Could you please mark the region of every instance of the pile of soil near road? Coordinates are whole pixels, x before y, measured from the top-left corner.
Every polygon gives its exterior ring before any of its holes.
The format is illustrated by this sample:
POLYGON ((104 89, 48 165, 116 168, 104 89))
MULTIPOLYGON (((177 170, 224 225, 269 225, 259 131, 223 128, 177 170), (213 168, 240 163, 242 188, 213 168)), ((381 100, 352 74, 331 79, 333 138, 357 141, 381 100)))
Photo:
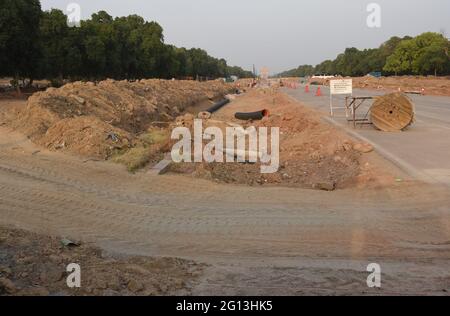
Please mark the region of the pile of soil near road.
POLYGON ((108 159, 116 152, 124 151, 134 146, 137 135, 144 133, 156 125, 172 121, 177 116, 188 108, 202 102, 219 98, 231 91, 234 87, 221 81, 211 81, 202 83, 193 81, 172 81, 156 80, 142 80, 135 82, 107 80, 97 84, 90 82, 76 82, 68 84, 58 89, 50 88, 43 92, 38 92, 29 98, 27 107, 17 115, 10 125, 22 132, 37 144, 42 145, 51 150, 64 151, 93 158, 108 159))
POLYGON ((423 90, 425 95, 433 95, 450 96, 450 77, 428 77, 410 76, 388 77, 375 78, 368 76, 364 77, 353 78, 354 87, 361 88, 391 91, 398 91, 399 87, 404 92, 411 92, 413 91, 418 92, 423 90))
MULTIPOLYGON (((277 185, 329 190, 357 186, 382 185, 395 182, 393 177, 377 169, 368 158, 373 149, 370 145, 358 143, 352 140, 342 132, 322 121, 318 113, 306 107, 274 89, 255 89, 244 95, 239 97, 232 103, 213 115, 210 120, 204 120, 204 126, 215 125, 222 128, 235 124, 239 124, 245 128, 250 126, 261 127, 280 127, 280 170, 273 174, 260 174, 260 163, 253 164, 233 163, 189 163, 171 164, 169 171, 193 176, 219 182, 252 185, 277 185), (250 112, 267 108, 271 114, 261 121, 245 122, 234 119, 234 113, 238 111, 250 112)), ((190 126, 189 121, 183 125, 190 126)))
POLYGON ((109 255, 94 247, 87 245, 73 246, 69 247, 62 244, 61 238, 49 237, 18 230, 13 230, 0 227, 0 295, 36 296, 61 295, 67 296, 102 295, 110 296, 121 295, 142 295, 147 296, 160 295, 189 294, 189 282, 200 277, 205 266, 194 262, 173 258, 126 257, 109 255), (68 288, 66 281, 67 275, 66 268, 69 263, 76 263, 80 265, 81 271, 81 288, 75 289, 68 288))
MULTIPOLYGON (((367 89, 384 91, 389 92, 398 92, 399 87, 402 92, 421 92, 423 88, 423 93, 427 95, 450 96, 450 77, 433 77, 411 76, 397 76, 376 78, 369 76, 357 77, 353 78, 353 87, 367 89)), ((330 79, 315 79, 311 78, 309 81, 310 84, 314 83, 329 86, 330 79)))

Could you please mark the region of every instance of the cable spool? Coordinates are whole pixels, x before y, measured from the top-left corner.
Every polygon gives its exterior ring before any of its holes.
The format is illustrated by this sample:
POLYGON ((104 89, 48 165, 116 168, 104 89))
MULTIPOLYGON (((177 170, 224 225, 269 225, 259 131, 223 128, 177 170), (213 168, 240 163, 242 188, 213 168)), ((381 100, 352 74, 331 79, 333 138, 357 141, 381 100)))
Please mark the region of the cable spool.
POLYGON ((393 93, 383 96, 377 97, 370 110, 371 120, 375 127, 386 132, 391 132, 402 131, 414 122, 414 106, 411 100, 405 95, 401 93, 393 93))

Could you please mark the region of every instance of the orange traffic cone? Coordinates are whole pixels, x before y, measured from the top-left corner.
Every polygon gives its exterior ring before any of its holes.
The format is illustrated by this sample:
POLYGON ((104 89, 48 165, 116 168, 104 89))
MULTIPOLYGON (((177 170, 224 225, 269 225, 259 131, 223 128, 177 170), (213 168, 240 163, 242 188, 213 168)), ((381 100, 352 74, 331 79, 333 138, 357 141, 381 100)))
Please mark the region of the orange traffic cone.
POLYGON ((322 96, 321 89, 319 86, 317 89, 316 96, 322 96))
POLYGON ((305 93, 309 93, 309 85, 306 85, 305 88, 305 93))

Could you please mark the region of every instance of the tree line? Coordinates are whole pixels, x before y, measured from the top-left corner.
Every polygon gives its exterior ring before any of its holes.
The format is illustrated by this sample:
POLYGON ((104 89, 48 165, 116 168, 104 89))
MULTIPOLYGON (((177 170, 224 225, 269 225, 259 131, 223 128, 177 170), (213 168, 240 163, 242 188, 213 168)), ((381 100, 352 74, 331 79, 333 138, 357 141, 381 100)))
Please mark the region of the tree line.
POLYGON ((226 60, 212 57, 204 50, 196 48, 188 49, 165 44, 162 26, 155 22, 149 22, 137 15, 114 18, 104 11, 93 14, 90 19, 81 21, 80 27, 69 27, 67 16, 60 10, 41 11, 40 0, 1 0, 0 5, 0 76, 11 76, 17 79, 43 79, 98 80, 106 78, 123 79, 162 78, 192 78, 203 77, 216 78, 234 75, 241 77, 253 77, 252 73, 241 68, 228 66, 226 60))
POLYGON ((378 48, 360 50, 356 48, 347 48, 344 53, 338 55, 336 59, 332 60, 327 60, 315 66, 309 65, 302 65, 297 68, 279 74, 279 76, 286 77, 304 77, 319 74, 350 76, 363 76, 373 72, 380 72, 384 75, 450 75, 450 59, 449 55, 450 41, 441 34, 429 32, 413 37, 406 36, 402 38, 398 37, 393 37, 383 44, 378 48))

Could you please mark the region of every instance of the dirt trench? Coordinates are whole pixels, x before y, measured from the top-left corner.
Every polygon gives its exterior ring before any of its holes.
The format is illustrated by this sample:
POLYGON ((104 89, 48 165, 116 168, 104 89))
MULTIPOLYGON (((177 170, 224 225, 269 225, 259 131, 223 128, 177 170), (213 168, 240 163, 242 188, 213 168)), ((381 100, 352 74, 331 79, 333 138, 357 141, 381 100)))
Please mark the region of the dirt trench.
POLYGON ((76 82, 67 84, 58 89, 50 88, 43 92, 34 93, 28 100, 27 107, 9 121, 8 125, 23 133, 36 143, 51 150, 65 152, 89 158, 104 159, 109 159, 134 147, 148 145, 143 143, 139 137, 143 134, 157 130, 162 126, 167 126, 176 116, 187 111, 196 105, 220 98, 234 88, 220 80, 207 82, 158 80, 142 80, 134 82, 108 80, 97 83, 89 82, 76 82))
MULTIPOLYGON (((376 187, 394 184, 396 180, 395 175, 380 165, 380 159, 370 145, 361 143, 352 139, 343 132, 323 121, 320 114, 289 98, 275 88, 252 89, 245 94, 238 96, 228 105, 224 107, 207 119, 203 119, 203 128, 212 127, 219 127, 224 134, 223 144, 226 144, 226 128, 240 126, 246 129, 252 127, 258 129, 262 127, 270 128, 274 127, 279 128, 280 138, 279 167, 276 172, 267 174, 261 172, 261 162, 251 163, 223 163, 219 162, 209 163, 173 163, 169 168, 169 172, 205 179, 219 183, 242 184, 253 186, 273 186, 296 187, 331 191, 338 189, 357 187, 376 187), (250 112, 264 110, 271 114, 261 120, 242 121, 234 117, 235 112, 250 112)), ((180 118, 181 125, 189 127, 193 136, 193 116, 185 116, 180 118)), ((210 141, 204 141, 204 147, 210 141)), ((223 161, 227 160, 224 154, 223 161)), ((246 145, 248 149, 248 138, 246 145)))

